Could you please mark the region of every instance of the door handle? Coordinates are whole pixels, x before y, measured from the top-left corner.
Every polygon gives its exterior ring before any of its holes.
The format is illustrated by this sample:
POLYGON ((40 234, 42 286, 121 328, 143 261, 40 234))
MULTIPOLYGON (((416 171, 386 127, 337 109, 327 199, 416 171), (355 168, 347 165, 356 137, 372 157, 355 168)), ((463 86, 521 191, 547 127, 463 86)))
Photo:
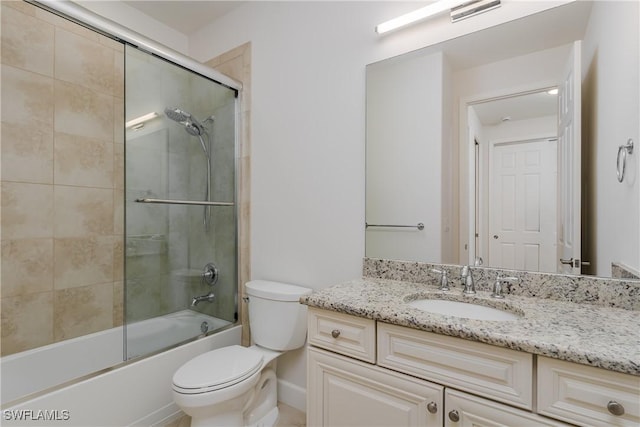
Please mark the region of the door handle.
POLYGON ((572 258, 568 260, 560 258, 559 260, 561 264, 569 265, 573 267, 574 268, 579 268, 582 266, 590 266, 591 264, 590 262, 586 261, 582 261, 579 259, 574 259, 572 258))

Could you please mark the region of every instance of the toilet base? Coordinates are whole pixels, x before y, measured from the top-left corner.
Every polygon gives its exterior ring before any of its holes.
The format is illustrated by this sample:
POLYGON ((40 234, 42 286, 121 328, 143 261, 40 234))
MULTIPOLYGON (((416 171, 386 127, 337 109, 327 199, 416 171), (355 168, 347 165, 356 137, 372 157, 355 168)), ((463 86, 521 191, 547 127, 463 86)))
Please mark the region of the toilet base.
POLYGON ((276 423, 278 419, 279 415, 279 411, 277 407, 275 407, 259 420, 252 424, 249 424, 245 427, 273 427, 276 423))

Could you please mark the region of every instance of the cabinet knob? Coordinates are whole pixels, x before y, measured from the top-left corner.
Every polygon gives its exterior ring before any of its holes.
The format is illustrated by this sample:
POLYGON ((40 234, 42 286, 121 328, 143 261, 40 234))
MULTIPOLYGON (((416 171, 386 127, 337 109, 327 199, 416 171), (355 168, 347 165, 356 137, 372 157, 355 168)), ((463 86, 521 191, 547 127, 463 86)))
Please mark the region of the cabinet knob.
POLYGON ((331 334, 333 338, 337 338, 339 337, 341 333, 340 330, 336 329, 335 329, 333 330, 332 330, 331 334))
POLYGON ((608 411, 613 415, 618 416, 624 415, 625 411, 624 406, 621 404, 613 400, 608 402, 607 407, 608 411))
POLYGON ((449 419, 453 422, 457 422, 461 419, 457 410, 453 410, 448 413, 449 419))
POLYGON ((427 404, 427 409, 429 413, 433 414, 437 413, 438 408, 436 403, 435 402, 431 402, 427 404))

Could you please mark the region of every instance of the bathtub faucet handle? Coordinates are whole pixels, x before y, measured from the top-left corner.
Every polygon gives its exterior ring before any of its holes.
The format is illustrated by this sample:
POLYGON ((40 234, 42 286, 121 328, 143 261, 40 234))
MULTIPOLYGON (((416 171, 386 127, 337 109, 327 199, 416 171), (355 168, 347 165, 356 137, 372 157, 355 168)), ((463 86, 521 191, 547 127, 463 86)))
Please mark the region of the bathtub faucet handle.
POLYGON ((214 263, 207 263, 204 268, 202 274, 201 273, 202 282, 208 284, 209 286, 213 286, 217 283, 219 276, 219 271, 214 263))

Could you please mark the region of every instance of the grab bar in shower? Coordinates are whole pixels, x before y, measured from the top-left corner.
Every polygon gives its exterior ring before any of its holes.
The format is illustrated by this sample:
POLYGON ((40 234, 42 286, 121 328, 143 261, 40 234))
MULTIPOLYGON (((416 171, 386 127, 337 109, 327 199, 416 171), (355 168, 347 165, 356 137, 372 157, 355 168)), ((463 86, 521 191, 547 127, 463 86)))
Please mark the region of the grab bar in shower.
POLYGON ((375 224, 371 224, 365 223, 365 228, 374 227, 396 228, 416 228, 421 231, 425 228, 423 223, 419 223, 416 225, 393 225, 375 224))
POLYGON ((139 198, 134 201, 141 203, 164 204, 192 205, 205 206, 234 206, 234 202, 217 202, 199 201, 177 200, 164 199, 144 198, 139 198))

